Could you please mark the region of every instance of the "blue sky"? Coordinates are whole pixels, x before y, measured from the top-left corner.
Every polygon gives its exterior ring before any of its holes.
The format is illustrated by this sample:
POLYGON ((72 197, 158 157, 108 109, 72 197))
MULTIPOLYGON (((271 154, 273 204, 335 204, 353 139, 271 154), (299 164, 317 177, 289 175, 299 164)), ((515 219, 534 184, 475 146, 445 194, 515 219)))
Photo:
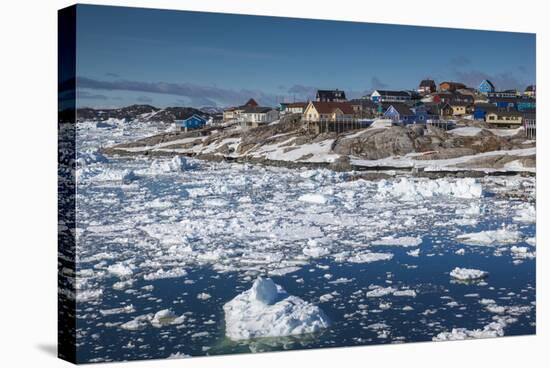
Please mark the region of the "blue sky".
POLYGON ((145 102, 157 106, 227 106, 244 103, 251 95, 265 105, 274 105, 278 102, 313 98, 316 88, 337 88, 345 90, 349 97, 360 96, 376 88, 399 89, 415 89, 422 78, 430 77, 439 82, 446 80, 462 81, 475 88, 483 78, 488 78, 500 89, 515 88, 524 89, 526 85, 535 83, 535 34, 480 31, 284 18, 99 6, 79 5, 77 13, 77 45, 78 107, 116 107, 145 102))

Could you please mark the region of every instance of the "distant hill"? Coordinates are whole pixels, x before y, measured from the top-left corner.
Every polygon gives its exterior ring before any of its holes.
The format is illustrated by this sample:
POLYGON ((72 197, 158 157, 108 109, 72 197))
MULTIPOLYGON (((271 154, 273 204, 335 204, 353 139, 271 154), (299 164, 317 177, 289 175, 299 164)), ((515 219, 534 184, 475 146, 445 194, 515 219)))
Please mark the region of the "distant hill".
POLYGON ((138 104, 115 109, 101 109, 83 108, 77 109, 77 119, 81 121, 86 120, 103 121, 111 118, 118 119, 124 119, 128 121, 138 120, 146 123, 147 121, 156 122, 162 121, 168 123, 178 120, 185 119, 195 114, 203 117, 207 119, 211 117, 215 112, 212 107, 205 110, 189 107, 175 107, 159 108, 149 105, 136 105, 138 104))

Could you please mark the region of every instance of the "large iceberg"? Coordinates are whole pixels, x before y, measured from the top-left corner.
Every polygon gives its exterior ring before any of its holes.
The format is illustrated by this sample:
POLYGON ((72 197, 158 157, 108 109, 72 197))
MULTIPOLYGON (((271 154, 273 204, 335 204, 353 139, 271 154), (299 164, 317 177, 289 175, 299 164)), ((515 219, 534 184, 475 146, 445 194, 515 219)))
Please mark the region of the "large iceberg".
POLYGON ((281 286, 274 283, 272 279, 259 277, 254 283, 252 288, 242 293, 224 305, 226 328, 226 336, 233 340, 239 340, 266 337, 274 337, 313 333, 329 326, 329 319, 320 308, 297 297, 288 294, 281 286))

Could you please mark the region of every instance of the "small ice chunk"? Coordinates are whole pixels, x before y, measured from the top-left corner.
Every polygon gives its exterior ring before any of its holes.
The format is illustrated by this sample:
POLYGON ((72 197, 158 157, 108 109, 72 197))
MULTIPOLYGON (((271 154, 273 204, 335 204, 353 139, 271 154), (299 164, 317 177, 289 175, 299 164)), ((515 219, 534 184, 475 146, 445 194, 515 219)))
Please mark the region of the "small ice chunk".
POLYGON ((179 317, 170 309, 164 309, 156 312, 150 322, 152 326, 158 328, 162 327, 166 325, 175 325, 180 324, 184 322, 185 316, 183 315, 179 317))
POLYGON ((457 268, 453 269, 450 273, 450 276, 456 279, 463 281, 479 280, 484 278, 488 276, 488 273, 477 269, 472 269, 455 267, 457 268))
POLYGON ((175 268, 171 270, 165 271, 162 268, 154 272, 144 275, 144 280, 148 281, 161 279, 182 277, 187 275, 186 271, 180 268, 175 268))
POLYGON ((128 265, 121 263, 116 263, 118 264, 110 265, 107 269, 107 271, 111 274, 120 278, 128 278, 132 276, 133 274, 133 265, 128 265))
POLYGON ((366 295, 368 297, 382 297, 393 293, 397 291, 395 288, 391 287, 378 287, 374 289, 367 292, 366 295))
POLYGON ((301 195, 298 199, 299 201, 304 202, 315 204, 325 204, 327 203, 327 199, 324 195, 320 194, 312 193, 306 193, 308 194, 301 195))
POLYGON ((211 296, 211 295, 207 293, 202 292, 204 293, 200 293, 197 295, 197 299, 202 300, 206 300, 212 297, 211 296))
POLYGON ((372 245, 397 246, 410 247, 421 245, 422 241, 422 237, 398 237, 388 236, 390 237, 385 237, 379 240, 372 242, 372 245))

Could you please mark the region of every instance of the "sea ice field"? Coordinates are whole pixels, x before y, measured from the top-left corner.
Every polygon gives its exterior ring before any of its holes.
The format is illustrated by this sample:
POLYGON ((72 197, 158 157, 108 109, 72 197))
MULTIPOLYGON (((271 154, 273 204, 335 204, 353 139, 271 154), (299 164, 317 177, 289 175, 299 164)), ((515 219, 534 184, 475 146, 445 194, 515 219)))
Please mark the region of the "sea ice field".
POLYGON ((536 333, 535 278, 535 177, 491 176, 480 178, 418 178, 396 172, 393 178, 371 181, 356 178, 352 173, 340 173, 324 169, 271 167, 244 163, 202 161, 185 157, 106 157, 97 151, 100 147, 154 133, 159 128, 136 124, 83 122, 77 128, 77 264, 76 281, 78 362, 100 362, 154 358, 176 358, 208 355, 394 343, 453 340, 532 334, 536 333))

